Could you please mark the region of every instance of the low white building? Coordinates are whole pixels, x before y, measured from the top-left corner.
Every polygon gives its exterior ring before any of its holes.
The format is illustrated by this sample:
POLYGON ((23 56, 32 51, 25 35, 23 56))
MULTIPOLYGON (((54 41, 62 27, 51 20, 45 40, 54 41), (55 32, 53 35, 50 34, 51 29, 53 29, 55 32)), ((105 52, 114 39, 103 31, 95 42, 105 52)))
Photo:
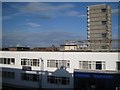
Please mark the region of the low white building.
POLYGON ((74 86, 73 82, 74 82, 73 74, 75 69, 86 70, 105 71, 117 71, 119 61, 118 54, 117 52, 42 52, 24 51, 0 51, 0 66, 2 69, 2 71, 1 71, 3 75, 1 76, 3 80, 3 82, 2 80, 3 85, 8 85, 8 86, 12 85, 16 87, 33 88, 73 88, 74 86))
POLYGON ((66 40, 65 44, 61 45, 60 46, 60 51, 84 51, 84 52, 89 50, 88 46, 88 42, 86 41, 70 41, 66 40))

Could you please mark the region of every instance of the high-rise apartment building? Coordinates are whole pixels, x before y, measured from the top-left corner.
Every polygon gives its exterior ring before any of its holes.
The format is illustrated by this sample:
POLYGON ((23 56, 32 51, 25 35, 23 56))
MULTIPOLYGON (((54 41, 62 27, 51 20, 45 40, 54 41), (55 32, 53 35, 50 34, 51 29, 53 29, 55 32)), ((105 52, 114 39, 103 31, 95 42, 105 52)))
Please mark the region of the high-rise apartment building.
POLYGON ((112 38, 111 28, 112 29, 111 25, 112 27, 111 23, 112 25, 111 20, 111 7, 105 4, 102 4, 98 5, 94 5, 86 7, 88 8, 87 16, 88 22, 87 20, 88 24, 88 36, 87 36, 89 47, 92 51, 110 51, 111 47, 112 48, 111 44, 112 38))

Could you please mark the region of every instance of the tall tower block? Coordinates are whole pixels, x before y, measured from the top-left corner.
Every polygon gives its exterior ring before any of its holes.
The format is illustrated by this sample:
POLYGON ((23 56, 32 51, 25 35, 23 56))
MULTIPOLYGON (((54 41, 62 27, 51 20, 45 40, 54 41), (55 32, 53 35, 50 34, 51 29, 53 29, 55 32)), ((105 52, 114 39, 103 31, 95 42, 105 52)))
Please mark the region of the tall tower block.
POLYGON ((111 40, 112 42, 112 33, 111 28, 112 30, 111 15, 111 7, 105 4, 99 4, 101 5, 96 5, 88 6, 87 9, 87 24, 88 22, 87 29, 87 36, 89 47, 90 50, 93 51, 110 51, 110 50, 112 47, 111 40))

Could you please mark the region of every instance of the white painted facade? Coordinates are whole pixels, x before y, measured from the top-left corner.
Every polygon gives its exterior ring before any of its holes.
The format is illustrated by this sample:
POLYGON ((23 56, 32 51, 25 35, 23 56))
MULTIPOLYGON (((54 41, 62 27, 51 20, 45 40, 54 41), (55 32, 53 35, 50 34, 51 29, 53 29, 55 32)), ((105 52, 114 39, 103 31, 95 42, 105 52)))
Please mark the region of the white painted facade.
MULTIPOLYGON (((73 80, 74 82, 73 75, 74 69, 80 69, 79 62, 80 61, 92 61, 90 62, 99 61, 104 61, 105 63, 105 69, 103 71, 109 70, 112 71, 116 71, 116 62, 118 62, 119 61, 118 54, 117 52, 43 52, 21 51, 22 52, 16 51, 0 51, 0 58, 15 58, 15 64, 13 65, 4 64, 0 64, 0 67, 4 68, 8 68, 4 70, 13 70, 11 71, 15 72, 15 78, 14 80, 10 79, 4 79, 3 83, 13 84, 17 86, 18 85, 27 87, 40 88, 38 87, 47 88, 73 88, 73 80), (21 59, 23 58, 34 59, 40 59, 40 65, 41 66, 31 66, 32 70, 33 71, 22 71, 21 59), (70 83, 67 85, 55 84, 51 84, 47 82, 47 75, 51 75, 51 74, 55 76, 61 76, 66 77, 66 76, 70 78, 70 83), (55 67, 47 67, 47 60, 69 60, 70 62, 70 67, 65 70, 63 69, 58 69, 55 67), (25 81, 21 80, 21 76, 20 76, 22 72, 29 73, 33 73, 41 75, 38 77, 42 78, 41 77, 43 78, 41 79, 40 79, 40 82, 35 82, 25 81), (41 73, 41 72, 38 71, 42 71, 42 76, 41 74, 41 73), (42 59, 43 61, 42 63, 41 61, 42 59)), ((92 69, 90 70, 95 70, 95 67, 91 65, 92 69)))

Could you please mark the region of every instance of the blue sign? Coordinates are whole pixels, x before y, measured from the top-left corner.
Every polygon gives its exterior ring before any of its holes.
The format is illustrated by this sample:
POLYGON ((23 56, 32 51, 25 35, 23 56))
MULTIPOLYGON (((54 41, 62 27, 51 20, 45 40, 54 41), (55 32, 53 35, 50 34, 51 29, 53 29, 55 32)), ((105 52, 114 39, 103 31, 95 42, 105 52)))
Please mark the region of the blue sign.
POLYGON ((103 73, 102 74, 96 73, 80 73, 76 72, 78 73, 74 73, 75 78, 76 77, 89 78, 104 79, 111 79, 115 77, 111 74, 107 74, 103 73))
POLYGON ((104 79, 112 79, 114 77, 111 75, 93 75, 93 78, 97 78, 104 79))
POLYGON ((75 74, 75 77, 79 77, 90 78, 90 75, 88 74, 75 74))

